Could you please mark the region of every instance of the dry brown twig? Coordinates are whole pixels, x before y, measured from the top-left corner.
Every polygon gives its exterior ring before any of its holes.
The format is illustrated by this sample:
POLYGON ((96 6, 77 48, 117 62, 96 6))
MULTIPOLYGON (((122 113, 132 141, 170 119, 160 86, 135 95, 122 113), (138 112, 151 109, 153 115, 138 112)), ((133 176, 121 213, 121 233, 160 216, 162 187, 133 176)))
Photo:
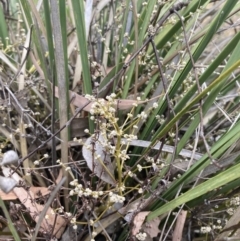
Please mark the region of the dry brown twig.
MULTIPOLYGON (((27 191, 22 187, 14 187, 13 191, 20 201, 27 209, 33 220, 37 223, 39 222, 41 232, 52 233, 59 239, 64 231, 64 230, 67 223, 65 219, 59 215, 55 214, 54 210, 49 206, 47 208, 45 217, 41 220, 40 221, 40 216, 43 211, 43 210, 47 207, 42 205, 38 204, 34 201, 35 199, 34 193, 31 190, 27 191)), ((19 183, 23 183, 23 179, 16 173, 11 173, 11 169, 8 167, 2 166, 2 170, 4 175, 7 177, 11 175, 13 179, 17 181, 19 183)))

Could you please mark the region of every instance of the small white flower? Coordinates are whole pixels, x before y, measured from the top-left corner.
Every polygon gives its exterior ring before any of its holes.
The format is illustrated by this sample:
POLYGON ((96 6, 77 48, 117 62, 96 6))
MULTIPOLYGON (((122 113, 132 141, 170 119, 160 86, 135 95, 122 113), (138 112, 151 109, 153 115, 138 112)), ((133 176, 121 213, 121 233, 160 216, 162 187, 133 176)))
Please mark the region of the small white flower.
POLYGON ((77 229, 77 225, 73 225, 73 229, 76 230, 77 229))
MULTIPOLYGON (((81 190, 78 191, 78 196, 81 197, 82 197, 83 194, 86 196, 84 192, 81 190)), ((89 196, 88 194, 87 196, 89 196)))
POLYGON ((76 186, 77 184, 77 180, 76 179, 72 181, 69 183, 71 186, 76 186))
POLYGON ((51 209, 51 214, 54 215, 56 214, 55 210, 51 209))
POLYGON ((26 174, 26 176, 31 176, 31 173, 28 171, 26 174))
POLYGON ((141 188, 139 188, 138 193, 141 194, 143 193, 143 189, 141 188))
POLYGON ((105 52, 107 53, 105 54, 111 53, 111 50, 108 48, 106 48, 105 52))
POLYGON ((154 102, 153 104, 153 108, 156 109, 158 107, 158 103, 154 102))
POLYGON ((156 163, 152 163, 152 166, 155 171, 157 168, 157 167, 156 163))
POLYGON ((209 233, 211 231, 211 227, 209 226, 205 226, 207 227, 201 227, 201 233, 209 233))
MULTIPOLYGON (((20 133, 20 129, 18 127, 15 131, 16 133, 20 133)), ((6 125, 5 123, 4 125, 6 125)))
POLYGON ((116 109, 112 107, 110 107, 109 110, 109 112, 114 113, 116 112, 116 109))
POLYGON ((125 189, 125 185, 123 183, 121 187, 119 187, 119 190, 124 191, 125 189))
POLYGON ((233 215, 234 213, 234 209, 233 208, 229 208, 228 207, 227 212, 229 215, 233 215))
POLYGON ((98 192, 94 191, 92 193, 92 197, 94 198, 98 198, 99 197, 98 194, 99 196, 98 192))
POLYGON ((136 103, 132 103, 132 106, 137 107, 139 105, 136 103))
POLYGON ((148 116, 147 115, 143 110, 139 115, 138 113, 138 118, 142 119, 144 122, 146 120, 148 116))
POLYGON ((65 207, 61 206, 58 211, 59 213, 63 213, 64 212, 64 208, 65 207))
POLYGON ((98 194, 100 196, 102 196, 104 194, 103 191, 99 191, 98 194))
POLYGON ((138 164, 137 167, 138 171, 141 172, 143 168, 142 167, 142 166, 138 164))
POLYGON ((114 93, 113 93, 110 95, 113 99, 116 98, 116 94, 114 93))
POLYGON ((70 196, 73 196, 74 194, 74 190, 71 190, 69 193, 70 196))
POLYGON ((73 215, 69 212, 64 213, 69 217, 71 217, 73 215))
POLYGON ((34 163, 34 165, 39 165, 41 163, 37 160, 35 160, 34 163))
POLYGON ((156 162, 156 164, 160 164, 161 160, 159 159, 157 159, 156 162))
POLYGON ((141 112, 141 116, 144 120, 145 119, 147 118, 147 114, 145 112, 141 112))
POLYGON ((148 234, 144 233, 138 232, 140 233, 136 234, 136 238, 140 241, 144 241, 146 239, 147 235, 148 234))
POLYGON ((125 201, 125 197, 121 196, 118 195, 111 192, 109 194, 110 199, 109 197, 109 201, 112 203, 123 203, 125 201))
POLYGON ((76 222, 76 217, 73 217, 70 222, 73 224, 77 223, 76 222))
POLYGON ((89 130, 87 129, 84 130, 85 133, 89 133, 89 130))
POLYGON ((50 156, 48 154, 44 154, 44 158, 48 158, 50 156))
POLYGON ((86 94, 85 97, 86 98, 89 100, 93 101, 94 99, 95 101, 95 97, 92 96, 88 94, 86 94))
POLYGON ((101 160, 101 155, 99 153, 97 156, 96 154, 96 159, 101 160))
POLYGON ((88 188, 86 188, 84 193, 82 194, 85 196, 90 196, 92 194, 92 190, 91 190, 88 188))
POLYGON ((114 130, 109 133, 109 138, 113 138, 113 137, 117 136, 117 132, 114 130))
POLYGON ((128 176, 133 177, 133 173, 130 171, 128 171, 128 176))
POLYGON ((81 139, 79 139, 78 142, 79 144, 83 144, 83 140, 81 139))

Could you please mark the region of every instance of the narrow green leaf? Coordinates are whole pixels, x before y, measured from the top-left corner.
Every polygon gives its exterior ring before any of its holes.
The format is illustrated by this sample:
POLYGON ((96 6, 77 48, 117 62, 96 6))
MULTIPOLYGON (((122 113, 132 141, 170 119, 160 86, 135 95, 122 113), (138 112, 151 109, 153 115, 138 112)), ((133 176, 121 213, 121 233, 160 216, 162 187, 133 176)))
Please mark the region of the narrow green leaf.
MULTIPOLYGON (((231 73, 233 71, 240 65, 240 60, 236 62, 230 67, 230 68, 223 73, 214 81, 205 89, 199 94, 189 103, 178 113, 171 119, 162 131, 153 137, 153 138, 152 142, 154 146, 154 143, 166 134, 185 113, 189 110, 203 98, 212 90, 218 85, 224 81, 231 73)), ((150 148, 152 147, 150 147, 146 149, 146 153, 150 148)))
MULTIPOLYGON (((180 185, 184 183, 188 183, 194 177, 199 174, 201 170, 202 170, 210 164, 210 160, 207 153, 197 162, 186 172, 178 179, 172 183, 171 187, 164 193, 162 197, 167 200, 169 200, 174 197, 180 185)), ((220 158, 227 150, 230 146, 232 146, 236 141, 240 139, 240 134, 239 130, 240 126, 240 122, 238 122, 233 128, 221 137, 211 149, 210 152, 211 152, 211 156, 216 159, 220 158)), ((151 209, 156 209, 160 204, 160 202, 156 202, 156 203, 152 205, 151 209)))
POLYGON ((53 73, 55 68, 54 65, 55 60, 54 51, 54 47, 53 40, 52 36, 53 36, 52 32, 52 28, 50 16, 51 16, 50 14, 49 1, 47 0, 43 0, 45 22, 45 25, 47 33, 47 38, 48 48, 49 56, 50 68, 53 73))
MULTIPOLYGON (((214 87, 205 100, 203 105, 202 110, 203 115, 205 115, 212 105, 216 98, 220 92, 223 85, 227 80, 228 75, 220 83, 214 87)), ((190 125, 188 129, 188 132, 185 133, 178 145, 177 149, 177 153, 179 153, 189 139, 192 134, 199 124, 200 122, 200 115, 198 111, 194 117, 194 119, 190 125)), ((232 65, 238 61, 239 61, 239 57, 238 50, 240 47, 240 42, 239 40, 240 34, 238 33, 236 38, 233 39, 239 41, 228 61, 226 65, 223 70, 223 72, 228 69, 232 65)), ((234 41, 230 41, 232 42, 227 46, 232 47, 234 47, 234 43, 231 43, 234 41)), ((220 66, 220 62, 216 62, 219 64, 220 66)), ((230 53, 232 52, 228 52, 228 54, 230 53)), ((230 50, 229 48, 226 49, 230 50)), ((227 54, 227 52, 224 53, 227 54)), ((210 71, 213 72, 213 70, 210 71)))
POLYGON ((21 241, 21 240, 14 226, 8 211, 6 208, 6 207, 1 197, 0 198, 0 206, 2 209, 7 220, 8 224, 8 226, 13 236, 15 241, 21 241))
POLYGON ((33 19, 31 13, 32 13, 31 8, 29 5, 28 1, 23 0, 19 0, 19 2, 20 2, 24 13, 26 18, 26 25, 29 26, 34 26, 33 28, 33 32, 32 41, 35 46, 37 50, 38 57, 39 57, 42 69, 44 73, 45 78, 49 93, 51 93, 51 89, 49 83, 49 78, 47 69, 47 65, 44 53, 45 53, 43 46, 42 48, 41 38, 41 34, 37 24, 36 20, 33 15, 33 19))
MULTIPOLYGON (((82 67, 83 83, 83 89, 85 94, 92 94, 92 87, 90 71, 90 67, 88 57, 88 50, 87 43, 85 26, 84 11, 83 1, 80 1, 72 0, 72 3, 74 15, 76 26, 76 30, 78 38, 78 44, 80 51, 80 55, 82 67)), ((94 129, 94 127, 93 123, 89 118, 89 128, 91 133, 93 133, 94 129)))
POLYGON ((76 26, 76 30, 78 38, 78 43, 80 51, 80 55, 82 64, 83 76, 83 89, 85 94, 91 94, 92 92, 92 86, 91 82, 90 69, 88 57, 88 52, 86 34, 85 27, 84 12, 83 1, 78 1, 72 0, 72 3, 74 15, 76 26))
POLYGON ((6 37, 8 37, 8 33, 7 26, 5 19, 4 12, 3 13, 3 8, 0 7, 0 35, 1 41, 3 44, 5 48, 6 46, 6 37))
POLYGON ((207 181, 188 191, 177 198, 164 205, 158 209, 154 211, 151 212, 147 217, 147 221, 149 221, 161 215, 174 209, 179 206, 204 194, 222 186, 238 178, 240 178, 240 164, 239 164, 232 167, 207 181))
MULTIPOLYGON (((120 34, 119 43, 117 51, 117 55, 116 66, 115 74, 119 71, 121 66, 119 65, 121 62, 121 57, 122 57, 121 55, 123 52, 124 35, 126 30, 126 26, 127 20, 129 14, 129 10, 130 0, 127 0, 125 4, 126 4, 126 9, 125 9, 123 18, 121 31, 120 34)), ((114 85, 115 87, 115 84, 114 85)))
MULTIPOLYGON (((143 11, 141 15, 140 16, 141 21, 142 19, 142 23, 138 23, 139 29, 139 35, 137 40, 138 44, 138 46, 141 46, 144 40, 145 36, 147 32, 147 28, 148 28, 152 12, 154 8, 156 1, 157 0, 150 0, 152 1, 148 1, 146 8, 143 8, 143 11)), ((123 89, 122 98, 126 98, 127 97, 130 85, 133 83, 134 79, 133 75, 134 73, 135 65, 135 61, 133 61, 130 66, 126 74, 126 80, 124 81, 124 85, 123 89)))
MULTIPOLYGON (((230 2, 227 2, 223 7, 212 23, 207 32, 202 39, 195 48, 192 55, 195 62, 197 60, 206 48, 212 38, 225 19, 226 19, 229 13, 235 5, 237 3, 234 1, 230 2)), ((189 60, 185 67, 181 73, 175 77, 174 84, 169 91, 169 95, 171 99, 174 95, 181 87, 182 83, 192 69, 192 64, 189 58, 189 60)), ((175 109, 174 108, 175 113, 181 110, 185 107, 187 102, 191 99, 197 88, 196 84, 182 99, 175 109)), ((140 138, 143 139, 147 136, 149 136, 152 129, 156 122, 156 119, 155 122, 150 122, 150 126, 147 122, 146 125, 147 129, 144 129, 140 138)), ((159 114, 160 116, 165 111, 167 104, 166 99, 162 106, 162 108, 159 114)), ((161 126, 154 136, 154 137, 159 136, 159 131, 160 133, 167 123, 167 122, 161 126)), ((199 79, 200 84, 206 81, 206 75, 199 79)), ((194 4, 193 9, 197 8, 196 7, 196 1, 190 4, 194 4)), ((212 73, 213 69, 209 69, 212 71, 208 72, 208 77, 212 73)), ((219 62, 215 62, 215 67, 219 66, 219 62)), ((188 9, 190 5, 185 10, 189 15, 188 9)), ((236 37, 235 43, 237 39, 236 37)), ((225 54, 228 52, 224 52, 225 54)))

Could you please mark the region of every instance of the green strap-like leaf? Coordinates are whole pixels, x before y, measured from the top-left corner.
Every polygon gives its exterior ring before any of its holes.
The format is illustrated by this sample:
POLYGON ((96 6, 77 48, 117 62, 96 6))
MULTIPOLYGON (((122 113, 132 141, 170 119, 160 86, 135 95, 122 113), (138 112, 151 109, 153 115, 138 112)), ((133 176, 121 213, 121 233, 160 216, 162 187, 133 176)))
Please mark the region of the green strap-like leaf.
POLYGON ((162 206, 156 210, 151 212, 147 217, 147 221, 149 221, 165 213, 170 211, 183 204, 200 196, 204 194, 222 186, 238 178, 240 178, 240 164, 239 164, 225 171, 205 182, 199 185, 193 189, 188 191, 177 198, 162 206))

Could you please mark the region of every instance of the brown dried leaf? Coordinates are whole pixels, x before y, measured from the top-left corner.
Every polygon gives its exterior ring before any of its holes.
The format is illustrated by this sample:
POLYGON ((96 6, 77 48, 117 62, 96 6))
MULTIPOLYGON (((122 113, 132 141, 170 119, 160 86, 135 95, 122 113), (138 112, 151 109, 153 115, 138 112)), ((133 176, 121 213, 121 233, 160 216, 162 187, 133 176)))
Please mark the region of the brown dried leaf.
MULTIPOLYGON (((34 195, 35 198, 39 197, 36 195, 39 194, 43 196, 44 196, 50 193, 51 191, 46 187, 36 187, 32 186, 31 185, 30 190, 34 195)), ((18 198, 14 192, 12 191, 6 194, 6 193, 1 190, 0 191, 0 196, 2 200, 14 200, 18 199, 18 198)), ((60 168, 59 173, 59 174, 56 180, 56 184, 58 184, 62 178, 62 171, 60 168)))
POLYGON ((146 217, 150 212, 146 212, 148 211, 144 212, 140 212, 134 217, 133 224, 134 225, 132 231, 132 235, 134 235, 134 236, 139 233, 139 232, 142 227, 144 221, 146 217))
POLYGON ((182 240, 183 235, 183 231, 187 215, 187 211, 183 210, 182 209, 177 218, 177 219, 175 227, 173 234, 172 241, 177 241, 182 240))
MULTIPOLYGON (((40 213, 44 210, 44 206, 36 203, 37 202, 33 202, 34 198, 34 195, 31 190, 27 191, 21 187, 16 187, 12 190, 21 202, 27 209, 33 220, 37 223, 39 219, 40 213)), ((48 216, 48 220, 44 218, 41 224, 41 230, 45 232, 52 233, 58 238, 60 238, 65 229, 66 223, 65 219, 62 217, 53 213, 55 212, 49 207, 47 211, 46 216, 48 216), (53 233, 52 231, 52 227, 54 227, 53 233)), ((15 181, 19 182, 23 182, 23 179, 16 173, 11 173, 11 169, 6 167, 2 166, 2 170, 5 177, 6 176, 12 175, 12 177, 15 181)))
MULTIPOLYGON (((137 105, 145 103, 145 101, 129 100, 128 99, 124 100, 123 100, 122 99, 117 101, 117 105, 114 107, 117 108, 119 110, 127 110, 132 108, 133 106, 133 104, 137 104, 137 105)), ((70 91, 69 92, 69 97, 72 101, 71 103, 76 106, 80 108, 88 103, 89 101, 88 99, 82 96, 77 94, 77 93, 70 91)), ((90 112, 92 105, 95 102, 90 102, 87 106, 82 109, 85 111, 90 112)), ((55 95, 58 99, 59 98, 58 89, 58 87, 55 87, 55 95)))
POLYGON ((154 219, 143 224, 142 229, 145 232, 149 234, 151 238, 153 238, 157 236, 160 231, 158 227, 160 223, 161 219, 158 217, 154 219))
POLYGON ((106 141, 103 137, 101 133, 99 133, 99 134, 96 141, 94 137, 90 137, 86 140, 85 144, 82 149, 83 156, 90 170, 97 175, 97 177, 110 184, 115 185, 114 174, 114 166, 111 161, 110 155, 108 154, 103 146, 103 145, 106 141), (101 158, 96 158, 98 156, 101 158))
MULTIPOLYGON (((44 187, 30 187, 30 191, 34 194, 35 198, 37 193, 41 193, 42 196, 44 196, 50 193, 50 190, 48 188, 44 187)), ((6 194, 6 193, 1 190, 0 191, 0 196, 2 200, 14 200, 18 199, 18 198, 14 192, 12 191, 6 194)))

